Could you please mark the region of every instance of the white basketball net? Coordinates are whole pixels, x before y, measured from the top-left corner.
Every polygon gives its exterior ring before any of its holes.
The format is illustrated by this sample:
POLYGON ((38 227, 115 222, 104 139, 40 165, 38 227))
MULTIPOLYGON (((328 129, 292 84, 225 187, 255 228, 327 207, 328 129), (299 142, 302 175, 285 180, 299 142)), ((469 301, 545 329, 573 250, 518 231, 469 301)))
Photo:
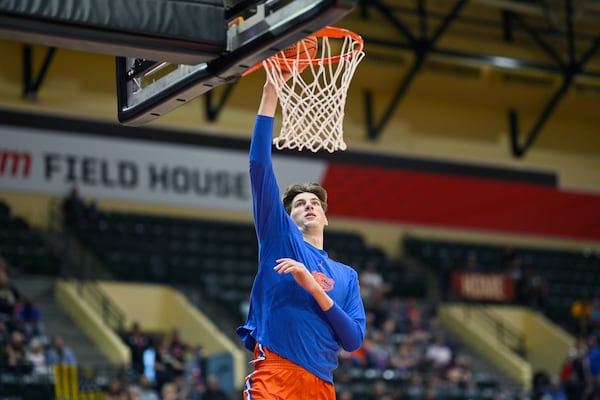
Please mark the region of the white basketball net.
POLYGON ((262 62, 268 77, 276 88, 282 113, 282 124, 279 136, 272 140, 277 149, 307 149, 314 152, 324 149, 331 152, 348 148, 343 139, 343 120, 348 88, 358 65, 364 56, 364 51, 356 52, 359 44, 353 37, 347 36, 339 40, 341 47, 333 54, 331 39, 325 36, 320 38, 319 53, 315 58, 327 60, 333 56, 342 55, 337 63, 321 61, 317 65, 310 64, 301 74, 302 62, 306 66, 306 61, 290 58, 286 59, 287 69, 293 72, 289 80, 285 80, 279 63, 274 56, 262 62))

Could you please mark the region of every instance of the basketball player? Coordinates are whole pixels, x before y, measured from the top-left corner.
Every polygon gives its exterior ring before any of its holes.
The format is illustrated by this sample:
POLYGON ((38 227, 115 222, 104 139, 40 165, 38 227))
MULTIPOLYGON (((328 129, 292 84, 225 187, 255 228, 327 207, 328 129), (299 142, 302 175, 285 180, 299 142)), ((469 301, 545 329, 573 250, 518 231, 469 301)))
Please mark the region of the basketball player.
POLYGON ((350 267, 331 260, 323 249, 324 230, 327 225, 327 192, 318 184, 296 184, 287 188, 282 202, 271 159, 273 124, 278 101, 274 86, 267 80, 264 86, 250 148, 250 176, 253 199, 254 221, 259 243, 259 266, 252 290, 247 322, 236 331, 250 351, 254 351, 254 370, 246 379, 244 394, 246 400, 277 399, 293 400, 298 399, 335 400, 336 396, 333 381, 333 372, 338 363, 337 356, 340 347, 351 353, 362 345, 365 329, 365 313, 360 294, 357 273, 350 267))

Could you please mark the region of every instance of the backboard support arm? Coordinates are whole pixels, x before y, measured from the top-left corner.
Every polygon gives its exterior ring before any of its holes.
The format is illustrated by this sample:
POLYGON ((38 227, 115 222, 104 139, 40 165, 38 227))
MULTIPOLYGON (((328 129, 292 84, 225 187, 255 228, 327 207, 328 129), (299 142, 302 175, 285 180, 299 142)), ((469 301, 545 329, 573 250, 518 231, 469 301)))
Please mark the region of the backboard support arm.
POLYGON ((357 2, 356 0, 295 0, 281 5, 279 1, 267 1, 256 5, 256 13, 239 23, 230 25, 227 30, 227 51, 219 57, 204 63, 193 65, 178 65, 160 81, 155 81, 142 89, 136 79, 126 79, 136 60, 117 56, 116 62, 118 109, 118 118, 122 124, 136 126, 147 123, 173 110, 220 85, 233 82, 240 78, 245 71, 288 46, 326 26, 334 23, 352 11, 357 2))

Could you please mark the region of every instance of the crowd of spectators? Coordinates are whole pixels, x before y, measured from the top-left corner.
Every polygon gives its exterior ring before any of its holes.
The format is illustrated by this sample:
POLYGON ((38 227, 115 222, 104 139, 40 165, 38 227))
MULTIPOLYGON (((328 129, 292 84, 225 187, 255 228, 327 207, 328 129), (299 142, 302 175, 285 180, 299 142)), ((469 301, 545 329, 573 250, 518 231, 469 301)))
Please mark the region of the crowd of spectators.
POLYGON ((370 264, 359 272, 362 296, 366 311, 367 321, 366 338, 362 347, 354 352, 340 351, 339 356, 340 366, 336 374, 336 381, 339 387, 339 399, 351 400, 357 397, 355 383, 374 371, 376 376, 382 376, 370 385, 369 393, 360 395, 362 400, 392 400, 404 398, 406 391, 413 390, 421 391, 426 398, 436 399, 436 394, 452 389, 468 391, 478 389, 471 357, 462 351, 459 345, 449 340, 447 333, 441 326, 433 309, 413 298, 401 298, 391 290, 392 285, 383 278, 376 265, 370 264), (401 382, 383 378, 386 374, 401 377, 401 382), (363 375, 357 378, 356 371, 363 371, 363 375))
MULTIPOLYGON (((174 327, 168 335, 156 337, 145 334, 138 323, 134 323, 130 330, 123 335, 123 339, 131 351, 131 359, 108 375, 109 381, 105 386, 100 383, 95 385, 103 400, 229 400, 228 395, 222 390, 218 377, 214 376, 203 377, 204 361, 201 346, 192 346, 183 339, 179 330, 174 327)), ((37 378, 50 385, 54 382, 54 365, 78 366, 77 358, 73 350, 65 343, 63 336, 58 335, 48 336, 41 310, 30 295, 23 294, 11 279, 8 263, 0 255, 0 393, 2 389, 2 378, 7 376, 37 378)))
MULTIPOLYGON (((191 346, 183 340, 178 329, 174 329, 167 335, 158 337, 147 335, 141 331, 140 325, 136 323, 129 332, 124 333, 123 339, 131 350, 131 360, 102 373, 101 379, 94 373, 94 382, 88 382, 93 392, 100 393, 101 399, 138 400, 224 400, 229 397, 221 387, 218 376, 203 377, 203 359, 201 346, 191 346)), ((17 272, 0 256, 0 394, 2 390, 1 379, 12 374, 21 377, 41 377, 51 386, 54 381, 54 364, 78 366, 75 354, 60 335, 48 336, 41 311, 32 297, 20 291, 10 279, 10 273, 17 272)), ((74 186, 63 199, 61 206, 64 226, 68 228, 96 218, 98 211, 94 201, 85 201, 74 186)))
POLYGON ((600 336, 600 298, 589 295, 584 293, 581 298, 576 299, 571 306, 570 310, 572 325, 572 331, 576 336, 584 337, 591 335, 600 336))
POLYGON ((532 400, 595 400, 600 399, 600 347, 597 335, 593 334, 586 337, 579 337, 570 350, 559 371, 554 371, 550 374, 540 371, 534 375, 532 386, 532 400))
POLYGON ((18 287, 12 282, 11 275, 12 270, 6 260, 0 255, 0 370, 3 374, 22 375, 27 375, 40 378, 52 378, 54 364, 69 365, 76 365, 76 358, 72 350, 65 344, 63 339, 60 335, 48 336, 45 328, 42 314, 39 308, 30 295, 24 295, 18 287))
MULTIPOLYGON (((173 329, 170 334, 159 338, 148 336, 142 332, 139 324, 135 323, 122 338, 131 350, 131 360, 107 374, 109 380, 106 385, 99 382, 92 385, 103 400, 227 400, 229 396, 221 389, 218 377, 210 376, 205 379, 202 372, 204 361, 200 346, 190 346, 182 337, 178 329, 173 329)), ((52 385, 55 379, 54 365, 78 366, 78 360, 73 350, 67 345, 61 335, 48 336, 44 323, 42 312, 31 296, 23 293, 12 281, 9 271, 12 271, 5 259, 0 256, 0 394, 2 390, 2 379, 11 376, 15 378, 35 378, 40 382, 52 385)))
POLYGON ((191 345, 183 338, 179 329, 173 328, 167 335, 152 335, 144 333, 139 322, 134 322, 129 330, 123 334, 123 339, 131 351, 131 361, 126 365, 127 372, 123 377, 115 377, 105 392, 105 399, 126 400, 228 400, 229 396, 221 387, 218 377, 212 375, 205 377, 203 372, 205 361, 200 345, 191 345))

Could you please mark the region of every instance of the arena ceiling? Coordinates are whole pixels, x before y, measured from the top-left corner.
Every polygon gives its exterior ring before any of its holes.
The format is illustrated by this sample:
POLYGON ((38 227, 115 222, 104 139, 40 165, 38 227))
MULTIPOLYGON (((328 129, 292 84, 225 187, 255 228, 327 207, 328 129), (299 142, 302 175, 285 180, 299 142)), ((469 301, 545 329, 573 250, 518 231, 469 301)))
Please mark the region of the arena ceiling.
MULTIPOLYGON (((398 64, 396 90, 384 113, 379 118, 369 117, 367 123, 368 134, 372 139, 377 137, 409 91, 414 81, 422 75, 454 76, 458 80, 496 80, 507 85, 548 89, 547 99, 541 101, 538 119, 529 131, 520 129, 518 108, 520 99, 501 99, 511 94, 495 93, 499 106, 512 103, 515 108, 507 112, 513 154, 519 158, 529 149, 565 96, 587 96, 595 99, 596 110, 600 103, 600 1, 590 0, 363 0, 356 11, 342 22, 362 34, 368 46, 368 62, 393 63, 398 64)), ((388 77, 374 77, 369 84, 373 87, 393 84, 388 77)), ((458 87, 448 95, 457 99, 469 92, 458 87)), ((365 98, 368 117, 372 98, 367 90, 365 98)), ((433 96, 445 96, 439 92, 433 96)))
MULTIPOLYGON (((461 100, 479 102, 482 98, 481 92, 486 91, 485 100, 489 105, 506 110, 513 155, 519 157, 526 153, 566 97, 582 99, 567 108, 574 118, 598 121, 600 105, 600 2, 596 0, 359 0, 356 9, 338 24, 364 36, 368 55, 360 68, 355 87, 363 90, 366 134, 371 140, 376 140, 406 97, 414 95, 413 87, 416 81, 430 81, 426 89, 428 96, 450 102, 461 100), (525 109, 536 114, 536 120, 527 125, 520 123, 520 111, 525 109), (391 93, 388 101, 377 97, 377 113, 373 98, 382 90, 391 93), (515 96, 514 87, 519 87, 521 94, 531 91, 535 96, 515 96), (494 94, 485 89, 492 86, 494 94)), ((34 62, 25 44, 23 54, 23 84, 25 95, 33 98, 44 83, 44 75, 52 63, 53 49, 49 47, 45 60, 34 62)), ((206 117, 215 120, 222 109, 228 106, 228 89, 206 94, 206 117)), ((231 6, 257 3, 249 0, 229 0, 225 3, 231 6)), ((284 3, 292 0, 272 0, 271 3, 284 3)))

